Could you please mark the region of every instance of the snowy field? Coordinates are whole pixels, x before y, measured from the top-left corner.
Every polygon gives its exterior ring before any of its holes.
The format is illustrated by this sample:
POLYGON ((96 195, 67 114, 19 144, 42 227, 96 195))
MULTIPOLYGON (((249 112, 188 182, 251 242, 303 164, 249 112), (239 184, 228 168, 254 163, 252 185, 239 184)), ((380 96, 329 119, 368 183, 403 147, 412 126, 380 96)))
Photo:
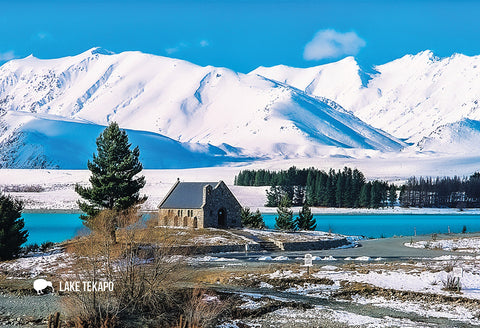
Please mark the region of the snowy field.
POLYGON ((480 253, 480 238, 476 237, 471 238, 458 238, 441 240, 421 241, 410 243, 405 243, 405 246, 409 247, 427 249, 437 249, 449 251, 453 251, 475 253, 480 253))
MULTIPOLYGON (((275 295, 270 298, 279 300, 278 289, 283 283, 290 288, 279 288, 285 294, 284 301, 295 299, 297 294, 302 301, 315 305, 307 310, 285 307, 259 318, 241 321, 259 327, 298 327, 287 325, 293 321, 313 328, 316 322, 323 327, 325 323, 336 322, 341 327, 449 327, 465 326, 472 327, 477 326, 480 313, 480 270, 477 265, 480 257, 446 257, 425 261, 384 263, 381 259, 352 259, 346 264, 338 261, 333 264, 324 264, 325 260, 335 261, 335 259, 315 259, 313 273, 309 277, 303 267, 294 267, 279 269, 271 273, 248 274, 241 278, 233 277, 232 282, 237 284, 257 282, 258 288, 265 291, 258 294, 245 294, 243 307, 254 310, 264 307, 270 300, 264 295, 275 295), (463 267, 460 292, 444 290, 447 278, 452 276, 452 267, 463 267), (320 300, 329 300, 325 304, 320 300)), ((222 327, 244 327, 237 322, 230 322, 222 327)))
MULTIPOLYGON (((367 179, 382 179, 400 184, 413 175, 469 175, 477 170, 480 158, 474 157, 466 160, 449 157, 441 158, 420 158, 416 156, 405 154, 401 154, 394 158, 369 158, 360 159, 338 158, 297 159, 277 161, 264 161, 244 166, 211 167, 205 168, 187 169, 144 170, 142 174, 146 177, 147 184, 142 191, 149 197, 144 206, 144 210, 154 210, 178 178, 183 181, 205 181, 210 182, 222 180, 228 185, 242 205, 247 206, 253 209, 259 208, 263 213, 274 212, 274 208, 265 208, 266 196, 265 190, 269 187, 253 187, 233 186, 235 176, 243 169, 268 169, 273 170, 286 169, 294 165, 300 168, 314 166, 318 168, 327 170, 332 167, 338 169, 347 166, 361 170, 366 175, 367 179)), ((24 200, 26 210, 78 210, 76 203, 78 196, 74 190, 74 185, 78 183, 87 185, 90 172, 86 170, 40 170, 18 169, 0 169, 0 189, 15 190, 9 193, 24 200), (21 189, 32 186, 36 187, 34 192, 21 189)), ((393 210, 343 209, 313 208, 313 213, 382 213, 406 213, 431 214, 455 212, 457 210, 431 209, 397 209, 393 210)))

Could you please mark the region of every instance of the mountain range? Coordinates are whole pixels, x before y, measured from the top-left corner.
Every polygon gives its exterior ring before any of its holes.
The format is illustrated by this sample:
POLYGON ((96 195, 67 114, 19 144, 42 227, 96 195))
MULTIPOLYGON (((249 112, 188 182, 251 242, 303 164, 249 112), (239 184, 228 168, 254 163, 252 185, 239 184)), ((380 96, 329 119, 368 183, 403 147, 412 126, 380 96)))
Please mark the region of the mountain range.
POLYGON ((203 67, 181 60, 135 52, 112 53, 99 47, 75 56, 43 60, 32 56, 7 62, 0 67, 0 167, 25 168, 84 168, 95 149, 95 138, 105 126, 114 121, 127 130, 133 144, 139 145, 145 168, 183 168, 222 165, 268 159, 315 158, 330 156, 356 157, 395 154, 401 151, 444 153, 455 155, 468 154, 468 148, 480 139, 480 111, 477 106, 480 93, 475 87, 480 81, 480 58, 460 55, 439 59, 429 51, 404 57, 366 71, 351 57, 329 64, 308 68, 295 68, 286 66, 260 67, 245 75, 228 69, 210 66, 203 67), (443 147, 442 143, 462 145, 467 136, 469 141, 466 147, 443 147))

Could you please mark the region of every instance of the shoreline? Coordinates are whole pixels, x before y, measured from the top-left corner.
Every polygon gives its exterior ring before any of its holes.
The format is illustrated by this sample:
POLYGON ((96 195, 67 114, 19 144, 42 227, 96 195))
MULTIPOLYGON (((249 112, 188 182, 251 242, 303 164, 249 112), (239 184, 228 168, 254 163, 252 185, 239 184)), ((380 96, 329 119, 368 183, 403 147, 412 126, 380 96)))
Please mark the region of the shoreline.
MULTIPOLYGON (((366 208, 352 208, 310 207, 312 214, 317 215, 460 215, 458 216, 467 215, 480 215, 480 208, 472 208, 461 210, 454 208, 403 208, 399 207, 391 208, 370 209, 366 208)), ((276 214, 277 207, 250 207, 254 212, 257 208, 262 214, 276 214)), ((300 211, 302 207, 292 207, 294 215, 300 211)))
MULTIPOLYGON (((456 215, 460 216, 465 215, 476 215, 480 216, 480 208, 472 208, 461 210, 454 208, 403 208, 399 207, 391 208, 370 209, 366 208, 351 208, 311 207, 312 214, 317 215, 376 215, 443 215, 456 215)), ((40 214, 83 214, 79 209, 51 208, 28 208, 24 208, 23 213, 40 214)), ((257 209, 263 214, 272 215, 277 215, 277 207, 253 207, 245 206, 254 211, 257 209)), ((158 211, 154 209, 141 209, 140 212, 146 214, 156 213, 158 211)), ((291 208, 294 213, 294 215, 300 211, 302 207, 297 206, 291 208)))

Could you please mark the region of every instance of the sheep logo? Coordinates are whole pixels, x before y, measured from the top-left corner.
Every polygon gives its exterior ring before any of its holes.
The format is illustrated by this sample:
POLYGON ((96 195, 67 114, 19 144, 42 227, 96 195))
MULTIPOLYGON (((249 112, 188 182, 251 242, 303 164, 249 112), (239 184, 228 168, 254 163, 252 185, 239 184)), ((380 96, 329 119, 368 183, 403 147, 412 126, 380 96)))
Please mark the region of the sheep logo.
POLYGON ((51 281, 48 281, 44 279, 37 279, 33 282, 33 286, 35 290, 36 290, 38 295, 44 294, 44 290, 48 287, 50 287, 52 288, 52 292, 54 292, 54 289, 51 281))

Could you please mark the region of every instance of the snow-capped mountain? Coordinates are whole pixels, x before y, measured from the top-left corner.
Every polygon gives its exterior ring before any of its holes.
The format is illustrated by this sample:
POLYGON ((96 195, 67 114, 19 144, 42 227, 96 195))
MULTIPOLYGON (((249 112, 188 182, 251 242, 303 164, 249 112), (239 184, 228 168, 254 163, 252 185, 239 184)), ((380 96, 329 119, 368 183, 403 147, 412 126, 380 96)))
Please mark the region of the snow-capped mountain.
POLYGON ((332 100, 338 103, 343 107, 350 110, 358 98, 361 89, 368 81, 369 77, 359 66, 354 57, 347 57, 340 61, 308 68, 298 68, 281 65, 270 67, 265 67, 261 66, 249 73, 249 75, 259 75, 290 85, 303 91, 310 95, 324 97, 332 100))
MULTIPOLYGON (((9 113, 1 118, 4 128, 2 140, 7 140, 6 135, 15 138, 14 130, 20 133, 22 124, 8 124, 12 117, 11 112, 23 112, 43 115, 41 119, 64 126, 67 119, 75 122, 75 129, 86 126, 100 126, 116 120, 122 128, 149 132, 176 140, 186 147, 186 143, 213 145, 232 154, 257 157, 296 157, 325 155, 338 147, 396 151, 404 147, 404 143, 384 132, 370 126, 331 100, 321 97, 313 97, 287 84, 254 74, 240 74, 225 68, 201 67, 185 61, 135 52, 115 54, 95 48, 76 56, 46 60, 38 59, 32 56, 8 62, 0 67, 0 110, 9 113)), ((23 147, 29 146, 35 139, 32 134, 23 147)), ((62 138, 69 140, 75 136, 62 134, 62 138)), ((87 143, 87 134, 80 134, 82 138, 87 143)), ((96 138, 88 136, 90 142, 96 138)))
POLYGON ((261 67, 251 72, 251 76, 256 74, 289 84, 300 89, 313 96, 323 96, 335 101, 364 121, 397 137, 406 139, 410 142, 418 142, 441 126, 468 118, 474 120, 480 120, 480 56, 471 57, 459 54, 440 59, 430 51, 425 51, 415 55, 408 55, 388 63, 374 67, 375 74, 366 74, 352 57, 330 64, 304 69, 277 66, 268 68, 261 67))
POLYGON ((480 121, 477 120, 463 119, 457 122, 445 124, 439 127, 428 136, 423 138, 417 145, 418 148, 423 151, 430 151, 438 153, 452 154, 457 153, 475 153, 480 144, 480 121))
MULTIPOLYGON (((88 160, 96 150, 95 140, 105 127, 100 125, 43 114, 35 114, 23 112, 9 111, 2 115, 0 128, 4 131, 0 138, 0 168, 52 168, 73 169, 86 168, 88 160)), ((163 168, 184 168, 214 166, 248 159, 236 156, 235 149, 229 149, 229 153, 222 149, 210 145, 191 143, 182 143, 152 132, 132 130, 127 130, 130 141, 141 149, 140 156, 143 166, 148 169, 163 168)))

